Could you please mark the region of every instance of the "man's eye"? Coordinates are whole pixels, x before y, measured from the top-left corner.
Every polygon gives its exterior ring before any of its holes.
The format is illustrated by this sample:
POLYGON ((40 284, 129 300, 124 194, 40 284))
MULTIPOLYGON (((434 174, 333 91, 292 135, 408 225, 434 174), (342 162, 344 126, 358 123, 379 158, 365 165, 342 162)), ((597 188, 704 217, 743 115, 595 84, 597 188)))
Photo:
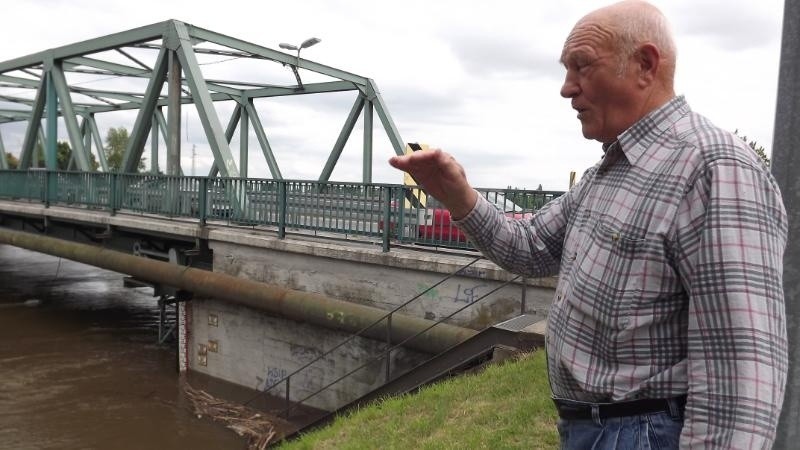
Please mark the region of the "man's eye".
POLYGON ((586 71, 592 67, 593 63, 592 61, 582 61, 577 63, 576 64, 576 70, 582 73, 586 72, 586 71))

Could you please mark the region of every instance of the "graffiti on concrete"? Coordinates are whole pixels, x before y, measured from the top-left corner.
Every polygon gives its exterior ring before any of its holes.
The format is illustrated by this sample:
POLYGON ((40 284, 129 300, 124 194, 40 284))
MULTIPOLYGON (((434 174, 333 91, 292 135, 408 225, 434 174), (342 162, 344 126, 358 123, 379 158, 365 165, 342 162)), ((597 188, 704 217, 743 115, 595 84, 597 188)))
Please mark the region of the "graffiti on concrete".
POLYGON ((461 270, 460 274, 465 276, 481 278, 485 278, 487 274, 486 270, 472 267, 466 267, 461 270))
MULTIPOLYGON (((287 370, 285 368, 273 367, 267 367, 266 378, 264 381, 263 389, 265 390, 271 387, 280 382, 285 378, 287 374, 287 370)), ((260 377, 256 377, 260 384, 261 380, 262 381, 260 377)))
POLYGON ((446 297, 457 303, 463 303, 470 304, 475 302, 480 296, 477 290, 488 285, 484 284, 478 284, 470 286, 468 285, 462 288, 462 285, 459 283, 456 290, 455 296, 451 297, 446 297))
POLYGON ((317 358, 322 355, 322 351, 318 349, 311 347, 293 344, 290 344, 290 351, 293 358, 302 362, 309 362, 317 358))
POLYGON ((435 288, 431 288, 427 285, 423 283, 417 283, 417 289, 419 292, 423 292, 425 297, 435 300, 439 300, 439 291, 435 288))

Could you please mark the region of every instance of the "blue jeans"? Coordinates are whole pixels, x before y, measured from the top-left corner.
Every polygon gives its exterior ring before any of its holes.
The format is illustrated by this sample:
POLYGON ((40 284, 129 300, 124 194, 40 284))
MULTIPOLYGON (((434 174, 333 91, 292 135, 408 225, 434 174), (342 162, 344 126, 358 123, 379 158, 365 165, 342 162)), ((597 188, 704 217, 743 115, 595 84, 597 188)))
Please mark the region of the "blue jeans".
POLYGON ((671 412, 662 412, 623 417, 601 419, 571 420, 558 419, 558 427, 562 450, 651 450, 678 449, 680 436, 683 424, 683 412, 674 407, 671 412))

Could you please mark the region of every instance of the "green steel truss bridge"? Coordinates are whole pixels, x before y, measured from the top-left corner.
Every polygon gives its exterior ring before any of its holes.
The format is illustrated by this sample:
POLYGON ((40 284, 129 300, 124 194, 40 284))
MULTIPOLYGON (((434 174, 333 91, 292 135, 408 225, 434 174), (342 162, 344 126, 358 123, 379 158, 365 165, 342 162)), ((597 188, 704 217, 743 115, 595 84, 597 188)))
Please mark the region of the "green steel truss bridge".
MULTIPOLYGON (((135 172, 150 133, 154 163, 160 134, 167 145, 167 175, 180 175, 181 108, 184 103, 195 105, 214 159, 211 175, 238 177, 247 175, 247 152, 243 152, 238 168, 228 144, 238 128, 242 150, 247 148, 248 127, 252 126, 273 179, 284 178, 252 100, 263 98, 354 91, 355 100, 318 180, 328 180, 359 117, 363 115, 363 182, 371 182, 373 111, 377 113, 394 151, 401 155, 405 147, 374 81, 368 78, 314 62, 292 55, 174 20, 163 22, 48 50, 0 63, 0 123, 25 122, 27 126, 20 154, 20 169, 31 168, 36 141, 44 142, 46 167, 51 170, 56 169, 57 123, 60 117, 67 131, 75 167, 82 171, 91 171, 90 152, 94 143, 102 171, 108 171, 95 116, 104 112, 134 110, 138 112, 124 156, 122 172, 135 172), (261 79, 271 68, 279 81, 214 79, 205 76, 198 58, 208 55, 254 61, 265 68, 257 73, 261 79), (235 102, 233 113, 224 128, 214 106, 214 102, 235 102), (85 86, 90 83, 110 79, 117 81, 111 89, 96 89, 85 86), (300 68, 326 81, 302 83, 300 68), (274 72, 276 64, 291 68, 274 72), (165 119, 162 109, 165 105, 168 112, 165 119)), ((7 169, 4 155, 0 155, 0 168, 7 169)), ((0 153, 5 151, 0 135, 0 153)))
MULTIPOLYGON (((218 220, 237 225, 274 227, 282 238, 287 229, 377 239, 387 251, 390 242, 419 243, 469 248, 466 238, 449 223, 449 214, 413 186, 372 184, 373 110, 397 155, 403 154, 406 147, 373 80, 298 57, 248 42, 174 20, 170 20, 41 52, 0 63, 0 125, 17 122, 26 125, 17 170, 8 170, 0 126, 0 198, 101 210, 197 219, 200 224, 218 220), (317 181, 285 180, 253 101, 257 99, 353 91, 355 99, 317 181), (184 177, 181 168, 181 107, 194 104, 214 160, 208 177, 184 177), (109 170, 95 116, 125 109, 137 112, 119 172, 109 170), (362 183, 336 183, 328 181, 357 122, 363 116, 362 183), (218 79, 207 76, 201 66, 235 59, 249 62, 259 70, 244 70, 240 79, 218 79), (272 178, 248 178, 249 133, 251 125, 272 178), (58 171, 56 154, 59 125, 67 130, 71 171, 58 171), (232 102, 233 111, 224 128, 214 103, 232 102), (149 139, 150 145, 150 174, 136 173, 149 139), (158 171, 159 141, 166 142, 166 175, 158 171), (237 133, 240 142, 239 167, 233 157, 230 142, 237 133), (35 167, 37 141, 44 150, 45 168, 35 167), (92 170, 93 147, 99 161, 99 170, 92 170), (314 82, 302 82, 300 69, 307 78, 314 77, 314 82), (211 57, 225 59, 209 63, 200 62, 211 57), (265 84, 266 75, 272 75, 277 81, 265 84), (109 88, 92 88, 102 82, 109 88)), ((483 195, 509 214, 523 215, 534 211, 561 192, 506 190, 484 190, 483 195)))

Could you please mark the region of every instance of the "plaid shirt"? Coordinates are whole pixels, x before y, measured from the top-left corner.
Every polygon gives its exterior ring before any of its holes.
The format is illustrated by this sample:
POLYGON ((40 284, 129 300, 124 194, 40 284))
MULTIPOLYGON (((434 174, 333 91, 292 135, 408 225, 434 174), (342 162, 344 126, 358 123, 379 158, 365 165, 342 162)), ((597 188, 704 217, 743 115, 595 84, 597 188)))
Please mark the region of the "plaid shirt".
POLYGON ((787 235, 787 219, 777 184, 755 153, 741 139, 712 125, 706 118, 691 111, 683 97, 677 97, 633 125, 609 146, 602 161, 588 170, 577 185, 526 221, 509 219, 481 198, 472 211, 457 223, 485 255, 509 271, 535 277, 560 274, 554 301, 549 311, 547 348, 550 380, 554 396, 589 402, 621 401, 642 398, 663 398, 688 394, 681 446, 704 448, 768 448, 773 440, 783 398, 788 361, 781 263, 787 235))

